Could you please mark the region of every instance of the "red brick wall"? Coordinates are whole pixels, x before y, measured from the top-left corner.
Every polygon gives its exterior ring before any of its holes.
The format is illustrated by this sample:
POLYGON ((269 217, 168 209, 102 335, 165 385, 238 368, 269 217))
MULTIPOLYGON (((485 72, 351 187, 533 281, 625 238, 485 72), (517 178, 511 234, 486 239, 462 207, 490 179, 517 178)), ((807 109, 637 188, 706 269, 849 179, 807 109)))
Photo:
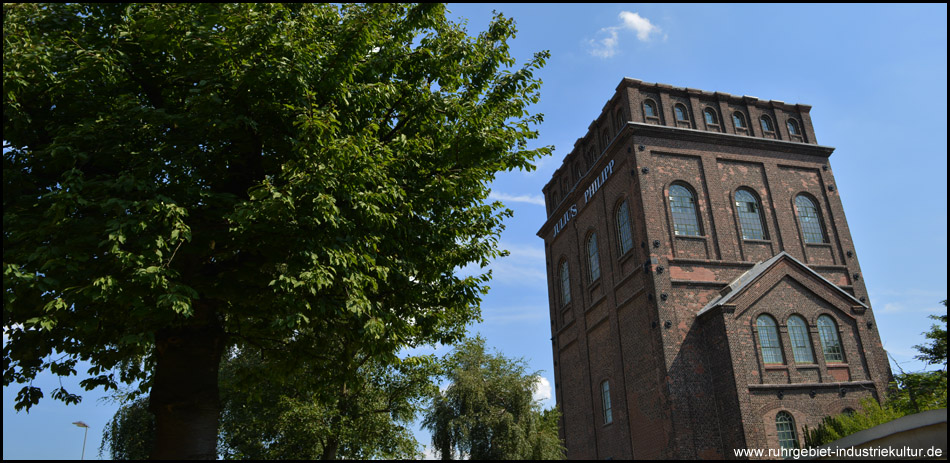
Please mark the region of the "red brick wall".
POLYGON ((544 190, 550 218, 538 233, 546 243, 557 398, 563 413, 562 429, 570 458, 731 458, 733 447, 776 447, 774 415, 784 409, 794 416, 798 427, 817 424, 823 416, 856 407, 863 396, 881 397, 890 374, 871 311, 852 307, 855 303, 830 286, 828 282, 870 305, 828 159, 833 149, 817 146, 808 106, 625 80, 544 190), (697 312, 718 295, 720 290, 755 265, 783 251, 807 265, 829 282, 786 262, 778 263, 723 310, 716 309, 697 319, 697 312), (688 184, 696 196, 702 236, 686 237, 673 235, 668 196, 673 181, 688 184), (740 187, 753 190, 760 201, 766 240, 743 240, 733 198, 740 187), (753 320, 762 312, 777 319, 787 364, 763 367, 753 320), (804 193, 816 199, 828 243, 804 244, 794 205, 795 196, 804 193), (793 360, 785 321, 794 312, 807 319, 816 361, 814 365, 795 365, 793 360), (838 324, 847 365, 825 365, 815 324, 819 314, 831 315, 838 324), (620 256, 615 210, 622 200, 628 201, 634 248, 620 256), (591 233, 597 234, 601 277, 590 282, 586 243, 591 233), (560 304, 560 261, 570 263, 571 304, 560 304), (606 379, 610 385, 613 422, 604 425, 600 386, 606 379), (612 173, 586 202, 584 193, 612 161, 612 173), (642 107, 647 97, 658 105, 659 121, 644 118, 642 107), (791 139, 784 122, 795 117, 804 133, 801 140, 791 139), (701 111, 708 107, 716 109, 720 126, 707 128, 701 111), (690 121, 677 123, 672 109, 677 102, 688 108, 690 121), (554 237, 554 225, 572 206, 578 211, 554 237), (745 114, 747 130, 737 130, 731 122, 734 110, 745 114), (771 117, 775 133, 764 133, 758 121, 763 114, 771 117), (631 122, 618 133, 615 114, 619 108, 631 122), (599 154, 591 166, 582 155, 592 148, 599 154), (584 162, 579 180, 573 165, 584 162), (610 145, 604 150, 603 133, 606 129, 610 145))

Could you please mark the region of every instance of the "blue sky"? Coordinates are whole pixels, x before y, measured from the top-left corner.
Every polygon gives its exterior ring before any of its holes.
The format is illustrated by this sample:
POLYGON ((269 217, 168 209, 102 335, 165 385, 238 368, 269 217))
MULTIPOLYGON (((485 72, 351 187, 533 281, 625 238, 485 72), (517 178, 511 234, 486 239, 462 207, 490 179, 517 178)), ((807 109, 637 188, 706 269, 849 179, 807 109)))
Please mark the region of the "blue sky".
MULTIPOLYGON (((487 343, 510 357, 524 357, 533 370, 542 370, 547 384, 554 384, 543 243, 535 234, 546 219, 540 190, 579 137, 583 135, 623 77, 809 105, 818 143, 836 148, 831 163, 884 346, 905 371, 924 369, 913 348, 932 323, 926 316, 944 311, 939 302, 947 297, 947 5, 543 5, 450 5, 453 17, 467 18, 470 35, 486 29, 494 9, 516 19, 519 32, 511 51, 521 64, 539 50, 551 50, 552 57, 538 75, 543 81, 540 103, 532 109, 545 115, 537 145, 555 145, 555 155, 540 161, 537 171, 505 173, 493 184, 493 193, 514 211, 500 242, 512 255, 493 263, 494 281, 482 307, 484 321, 470 329, 486 338, 487 343)), ((81 405, 68 407, 45 399, 28 414, 12 411, 18 385, 3 391, 3 458, 74 458, 80 455, 83 431, 69 423, 80 419, 91 425, 85 455, 95 457, 103 426, 117 407, 97 400, 103 393, 86 393, 81 405)), ((58 386, 58 379, 46 377, 34 383, 48 391, 58 386)), ((62 379, 68 390, 78 389, 79 378, 62 379)), ((418 434, 421 443, 429 444, 428 434, 418 434)))

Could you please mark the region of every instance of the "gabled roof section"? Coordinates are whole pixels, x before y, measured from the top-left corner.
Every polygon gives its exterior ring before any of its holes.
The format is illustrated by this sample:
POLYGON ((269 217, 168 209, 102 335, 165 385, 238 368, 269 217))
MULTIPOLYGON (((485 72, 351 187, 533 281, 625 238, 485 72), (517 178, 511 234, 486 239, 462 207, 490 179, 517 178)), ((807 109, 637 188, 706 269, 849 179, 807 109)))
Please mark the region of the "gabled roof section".
POLYGON ((807 266, 784 251, 768 260, 757 264, 720 291, 720 295, 711 301, 697 313, 698 317, 718 306, 725 305, 744 292, 747 287, 783 259, 787 260, 807 273, 815 277, 830 288, 855 304, 868 309, 867 305, 863 303, 807 266))

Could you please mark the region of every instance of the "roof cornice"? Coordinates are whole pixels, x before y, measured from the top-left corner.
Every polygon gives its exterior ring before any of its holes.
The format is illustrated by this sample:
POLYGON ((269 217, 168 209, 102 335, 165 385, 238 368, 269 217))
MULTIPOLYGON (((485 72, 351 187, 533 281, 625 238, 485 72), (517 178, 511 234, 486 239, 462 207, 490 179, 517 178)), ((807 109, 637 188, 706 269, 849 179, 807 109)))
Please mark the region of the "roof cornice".
POLYGON ((826 158, 830 157, 835 148, 821 145, 770 139, 708 131, 633 122, 627 122, 625 128, 631 128, 635 135, 644 135, 662 138, 673 138, 680 140, 730 146, 800 154, 826 158))

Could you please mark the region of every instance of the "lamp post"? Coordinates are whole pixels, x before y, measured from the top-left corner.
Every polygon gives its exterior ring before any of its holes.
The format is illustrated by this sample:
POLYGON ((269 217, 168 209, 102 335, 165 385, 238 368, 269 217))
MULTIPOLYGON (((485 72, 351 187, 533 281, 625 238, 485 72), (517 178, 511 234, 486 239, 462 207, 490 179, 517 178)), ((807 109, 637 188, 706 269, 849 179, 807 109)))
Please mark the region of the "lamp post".
POLYGON ((85 423, 82 421, 78 421, 71 423, 78 427, 85 428, 84 434, 84 438, 81 457, 81 460, 84 460, 84 452, 86 441, 86 437, 88 433, 88 430, 89 426, 85 423))

